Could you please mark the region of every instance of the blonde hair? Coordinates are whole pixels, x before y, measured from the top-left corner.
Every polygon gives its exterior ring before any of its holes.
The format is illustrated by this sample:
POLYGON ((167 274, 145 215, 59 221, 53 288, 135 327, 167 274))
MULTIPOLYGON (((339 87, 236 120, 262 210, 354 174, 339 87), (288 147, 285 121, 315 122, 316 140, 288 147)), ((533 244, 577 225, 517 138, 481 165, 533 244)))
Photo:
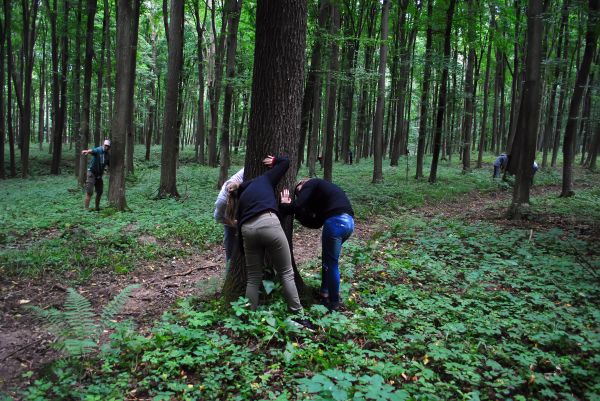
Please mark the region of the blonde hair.
POLYGON ((232 182, 227 185, 227 189, 228 197, 224 215, 224 221, 226 225, 234 227, 237 226, 237 212, 239 201, 239 195, 238 191, 240 183, 232 182))

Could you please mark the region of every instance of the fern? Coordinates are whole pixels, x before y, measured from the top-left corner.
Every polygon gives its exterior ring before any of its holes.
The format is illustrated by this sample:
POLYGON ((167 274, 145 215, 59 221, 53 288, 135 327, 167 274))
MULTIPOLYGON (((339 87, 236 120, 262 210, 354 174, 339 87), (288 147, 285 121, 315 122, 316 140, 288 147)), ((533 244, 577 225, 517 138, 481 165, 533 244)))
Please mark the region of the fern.
POLYGON ((89 300, 72 288, 68 288, 67 295, 63 310, 51 309, 46 310, 35 306, 26 306, 47 323, 49 329, 57 338, 56 344, 59 349, 63 350, 70 356, 83 356, 95 351, 98 347, 98 342, 103 329, 114 326, 113 321, 114 317, 121 311, 128 301, 133 290, 139 287, 139 285, 130 285, 124 289, 105 307, 100 315, 95 313, 89 300))
POLYGON ((130 297, 132 291, 140 287, 137 283, 134 285, 130 285, 123 289, 104 309, 101 315, 101 324, 105 327, 110 327, 114 318, 124 307, 128 301, 130 297))

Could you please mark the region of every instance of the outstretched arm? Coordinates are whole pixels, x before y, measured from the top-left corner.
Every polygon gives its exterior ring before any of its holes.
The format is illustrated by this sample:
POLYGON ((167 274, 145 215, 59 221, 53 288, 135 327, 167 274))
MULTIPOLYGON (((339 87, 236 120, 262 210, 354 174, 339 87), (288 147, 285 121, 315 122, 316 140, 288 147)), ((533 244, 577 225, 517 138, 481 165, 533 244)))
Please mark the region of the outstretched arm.
POLYGON ((273 187, 275 187, 283 177, 289 168, 290 162, 287 157, 275 157, 270 155, 263 160, 264 164, 272 168, 263 174, 269 179, 273 187))

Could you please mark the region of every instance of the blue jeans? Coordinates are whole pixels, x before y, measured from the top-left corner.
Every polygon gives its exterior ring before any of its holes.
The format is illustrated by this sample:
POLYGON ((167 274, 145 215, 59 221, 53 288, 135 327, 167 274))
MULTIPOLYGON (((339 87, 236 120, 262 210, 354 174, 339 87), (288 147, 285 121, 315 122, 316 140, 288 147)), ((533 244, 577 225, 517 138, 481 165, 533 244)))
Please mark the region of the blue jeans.
POLYGON ((237 240, 238 242, 237 233, 237 228, 226 225, 224 225, 224 244, 226 256, 226 262, 229 262, 232 256, 234 247, 237 240))
POLYGON ((345 214, 333 216, 325 220, 322 235, 322 274, 321 295, 328 294, 330 307, 335 308, 339 303, 339 294, 340 280, 339 261, 342 245, 351 235, 354 229, 354 221, 351 215, 345 214))

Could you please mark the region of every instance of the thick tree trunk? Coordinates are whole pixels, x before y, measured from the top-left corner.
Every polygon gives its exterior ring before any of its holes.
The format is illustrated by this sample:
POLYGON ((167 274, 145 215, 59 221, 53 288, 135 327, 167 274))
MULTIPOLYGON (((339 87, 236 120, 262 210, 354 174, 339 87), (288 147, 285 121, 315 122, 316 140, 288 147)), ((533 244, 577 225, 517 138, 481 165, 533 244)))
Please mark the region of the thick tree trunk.
MULTIPOLYGON (((84 76, 83 101, 81 128, 81 149, 87 149, 90 135, 90 120, 91 98, 92 63, 94 52, 93 46, 94 20, 97 8, 97 0, 88 0, 87 7, 86 49, 85 53, 84 76)), ((86 165, 84 157, 77 155, 83 159, 80 161, 79 184, 84 185, 86 177, 86 165)))
POLYGON ((575 154, 575 137, 577 125, 577 120, 583 92, 587 83, 598 37, 598 29, 600 18, 600 0, 589 0, 588 29, 586 35, 586 43, 584 53, 576 78, 575 86, 571 100, 563 145, 563 177, 561 197, 568 197, 574 195, 573 186, 573 165, 575 154))
MULTIPOLYGON (((305 42, 306 38, 307 10, 306 0, 265 0, 258 2, 256 14, 256 37, 252 91, 252 99, 245 169, 245 179, 252 179, 264 171, 260 161, 268 154, 281 155, 287 154, 292 161, 291 166, 281 184, 285 187, 292 188, 297 171, 295 161, 297 157, 303 92, 305 42)), ((223 292, 227 301, 235 300, 244 291, 246 278, 245 265, 241 252, 235 250, 225 282, 223 292)), ((284 220, 283 225, 291 245, 292 221, 289 217, 284 220)), ((303 283, 295 267, 296 285, 301 294, 303 290, 303 283)))
POLYGON ((163 140, 161 158, 161 174, 159 190, 159 197, 179 197, 176 185, 177 162, 179 151, 179 136, 177 120, 178 120, 178 97, 182 95, 179 90, 179 86, 181 78, 183 55, 183 26, 184 0, 171 0, 170 14, 169 33, 168 67, 164 117, 163 140))
POLYGON ((541 98, 541 81, 542 42, 543 24, 541 16, 543 9, 542 0, 529 0, 527 15, 527 48, 525 64, 525 74, 526 80, 523 86, 519 115, 517 122, 515 141, 511 150, 511 158, 507 169, 512 173, 516 173, 516 177, 511 207, 509 214, 513 219, 520 219, 526 215, 529 202, 530 192, 533 176, 533 171, 532 167, 535 156, 536 146, 536 137, 538 129, 541 98))
POLYGON ((220 174, 218 182, 219 189, 229 177, 228 172, 230 164, 230 124, 233 99, 233 81, 235 77, 235 60, 237 45, 237 36, 241 10, 242 6, 242 0, 228 0, 228 27, 229 25, 227 40, 226 69, 227 83, 225 89, 224 105, 223 112, 224 112, 220 145, 221 149, 221 159, 220 174))
POLYGON ((12 21, 12 8, 8 1, 3 1, 4 11, 4 30, 6 41, 7 76, 6 81, 7 94, 6 101, 6 121, 9 144, 9 162, 10 176, 13 177, 16 175, 16 169, 14 143, 14 134, 12 120, 12 85, 10 85, 13 68, 11 60, 12 50, 12 42, 11 35, 12 29, 11 25, 12 21))
POLYGON ((112 118, 111 130, 112 142, 111 148, 109 201, 117 210, 123 210, 127 208, 125 192, 125 165, 126 135, 129 124, 128 118, 131 114, 128 109, 131 104, 129 100, 133 95, 130 83, 133 78, 132 64, 131 60, 136 58, 136 49, 130 46, 133 42, 134 22, 136 18, 135 10, 139 10, 139 0, 134 0, 133 5, 130 0, 118 0, 117 7, 116 71, 115 100, 115 112, 112 118))
MULTIPOLYGON (((439 92, 436 126, 434 134, 433 145, 433 155, 429 179, 429 183, 435 183, 437 179, 437 171, 440 149, 442 132, 442 128, 446 106, 446 97, 448 74, 448 64, 444 63, 442 71, 440 93, 439 92)), ((453 14, 454 12, 455 0, 450 0, 449 8, 447 14, 444 48, 444 56, 445 60, 449 60, 450 54, 451 35, 453 14)))
POLYGON ((387 43, 389 24, 389 16, 390 0, 383 0, 382 8, 381 31, 381 42, 379 64, 378 75, 379 73, 378 91, 373 130, 374 152, 374 166, 372 179, 372 183, 379 183, 383 181, 382 165, 383 153, 383 124, 385 101, 385 77, 387 58, 387 43))

